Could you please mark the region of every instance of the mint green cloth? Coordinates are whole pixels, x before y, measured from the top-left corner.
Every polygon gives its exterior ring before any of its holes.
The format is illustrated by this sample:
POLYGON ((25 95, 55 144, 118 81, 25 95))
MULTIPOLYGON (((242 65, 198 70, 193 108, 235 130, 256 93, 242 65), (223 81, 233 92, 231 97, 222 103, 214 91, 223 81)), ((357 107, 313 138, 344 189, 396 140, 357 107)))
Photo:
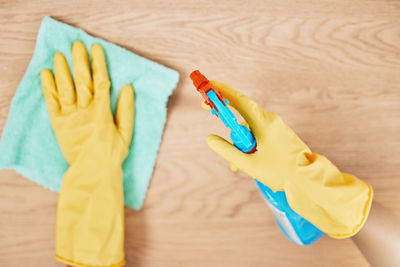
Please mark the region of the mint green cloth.
POLYGON ((109 74, 112 83, 111 90, 111 105, 114 112, 120 90, 124 85, 129 83, 133 85, 135 92, 135 126, 130 151, 123 165, 124 179, 124 190, 125 204, 136 209, 141 209, 153 170, 162 136, 164 126, 166 119, 166 106, 168 98, 177 85, 179 74, 175 71, 137 55, 118 46, 98 38, 93 37, 81 30, 57 21, 49 17, 45 17, 41 24, 33 57, 12 101, 7 121, 2 136, 0 144, 0 168, 8 168, 13 169, 30 179, 45 187, 55 191, 59 191, 64 173, 68 168, 68 164, 63 156, 50 123, 46 105, 42 90, 40 75, 41 70, 45 68, 53 70, 53 55, 60 50, 65 56, 70 66, 72 66, 71 46, 75 40, 82 40, 89 52, 91 46, 96 43, 100 44, 105 51, 109 74))

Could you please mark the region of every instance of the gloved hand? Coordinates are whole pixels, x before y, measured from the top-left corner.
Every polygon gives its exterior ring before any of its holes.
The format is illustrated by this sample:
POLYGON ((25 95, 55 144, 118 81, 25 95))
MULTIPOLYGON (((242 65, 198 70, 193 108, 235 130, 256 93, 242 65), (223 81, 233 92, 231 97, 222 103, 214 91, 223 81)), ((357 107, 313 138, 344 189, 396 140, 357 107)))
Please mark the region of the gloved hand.
POLYGON ((44 95, 46 100, 50 119, 62 152, 70 166, 64 176, 58 202, 56 233, 56 258, 61 261, 74 266, 122 266, 124 262, 124 209, 122 175, 122 164, 128 153, 132 135, 134 116, 134 97, 133 88, 128 84, 121 90, 114 122, 110 106, 110 82, 107 71, 104 53, 100 45, 93 45, 91 49, 92 61, 92 75, 89 65, 88 55, 82 42, 76 41, 72 46, 74 84, 72 80, 68 65, 62 53, 58 52, 54 57, 54 63, 55 81, 50 70, 44 69, 41 74, 44 95))
POLYGON ((233 145, 219 136, 211 135, 207 137, 207 144, 218 154, 240 170, 255 178, 275 191, 280 190, 285 191, 288 202, 292 209, 312 223, 322 231, 335 238, 344 238, 352 236, 360 230, 368 215, 373 195, 372 186, 350 174, 342 173, 324 156, 313 153, 307 146, 282 120, 279 116, 262 108, 242 94, 230 87, 220 82, 212 81, 212 83, 230 103, 243 117, 247 122, 257 141, 257 151, 252 154, 244 154, 233 145))

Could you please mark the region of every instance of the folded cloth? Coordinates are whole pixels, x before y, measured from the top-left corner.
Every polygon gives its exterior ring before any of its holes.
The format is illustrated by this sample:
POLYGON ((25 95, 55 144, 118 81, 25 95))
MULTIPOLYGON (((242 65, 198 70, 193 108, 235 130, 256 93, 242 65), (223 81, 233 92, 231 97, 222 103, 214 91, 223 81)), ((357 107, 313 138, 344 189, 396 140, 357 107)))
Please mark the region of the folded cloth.
POLYGON ((116 45, 89 35, 82 30, 62 23, 46 16, 41 24, 33 57, 12 101, 7 122, 4 129, 0 143, 0 169, 5 168, 13 169, 26 177, 51 190, 59 191, 64 173, 68 169, 68 164, 64 158, 59 146, 50 122, 40 80, 40 70, 47 68, 53 70, 53 58, 56 51, 61 51, 65 56, 70 66, 72 66, 71 46, 75 40, 81 40, 88 49, 95 43, 100 44, 104 49, 111 82, 111 106, 114 113, 120 89, 126 84, 132 84, 135 90, 135 126, 129 153, 123 164, 124 182, 124 200, 126 205, 136 209, 141 209, 152 174, 161 140, 166 117, 166 106, 168 98, 177 85, 180 76, 176 71, 144 58, 116 45))

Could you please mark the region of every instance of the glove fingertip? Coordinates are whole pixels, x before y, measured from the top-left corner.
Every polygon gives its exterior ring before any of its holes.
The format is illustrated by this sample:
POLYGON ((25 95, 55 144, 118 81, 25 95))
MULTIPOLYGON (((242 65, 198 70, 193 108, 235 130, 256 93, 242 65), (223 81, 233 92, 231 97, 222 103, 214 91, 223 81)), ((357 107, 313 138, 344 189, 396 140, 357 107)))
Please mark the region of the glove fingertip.
POLYGON ((238 167, 235 167, 237 166, 231 163, 230 166, 231 171, 236 172, 239 170, 238 167))
POLYGON ((130 143, 133 129, 134 121, 134 109, 135 111, 134 102, 134 89, 130 84, 126 84, 121 90, 118 102, 116 116, 116 122, 119 129, 126 142, 130 143))
POLYGON ((52 77, 52 74, 50 70, 48 69, 43 69, 41 72, 41 80, 43 85, 45 85, 48 81, 50 77, 51 75, 52 77))
POLYGON ((81 40, 77 40, 73 43, 72 50, 73 51, 77 49, 86 49, 82 41, 81 40))
POLYGON ((209 135, 208 137, 207 135, 206 141, 209 147, 213 149, 214 150, 218 150, 214 148, 218 147, 218 143, 222 142, 220 141, 224 141, 226 142, 225 140, 220 137, 216 135, 209 135))
POLYGON ((54 78, 52 72, 48 69, 43 69, 41 72, 41 77, 43 92, 48 108, 50 115, 54 114, 55 116, 59 111, 60 106, 59 104, 57 92, 55 83, 54 78))
POLYGON ((204 100, 201 105, 201 107, 205 110, 210 111, 211 109, 211 107, 209 105, 208 106, 204 100))
POLYGON ((127 84, 121 89, 120 98, 121 104, 121 108, 128 109, 127 112, 130 112, 134 114, 134 102, 135 100, 134 91, 133 87, 129 84, 127 84))
POLYGON ((134 90, 131 84, 126 84, 121 90, 121 94, 124 94, 124 96, 130 99, 134 99, 134 90))
POLYGON ((206 140, 207 143, 209 147, 223 158, 234 165, 238 167, 242 166, 243 162, 247 161, 246 160, 246 154, 243 153, 239 150, 232 144, 226 140, 219 136, 215 135, 209 135, 206 140))
POLYGON ((91 52, 92 54, 96 54, 101 53, 99 54, 104 54, 103 50, 101 46, 102 45, 100 45, 96 43, 97 44, 93 44, 91 48, 91 52))

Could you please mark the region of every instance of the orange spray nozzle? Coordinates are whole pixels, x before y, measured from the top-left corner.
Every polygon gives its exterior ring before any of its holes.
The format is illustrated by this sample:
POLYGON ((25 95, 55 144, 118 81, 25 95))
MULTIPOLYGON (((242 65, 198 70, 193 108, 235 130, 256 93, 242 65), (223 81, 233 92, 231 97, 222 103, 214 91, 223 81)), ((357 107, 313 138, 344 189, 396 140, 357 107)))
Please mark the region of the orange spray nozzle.
POLYGON ((216 110, 216 108, 214 104, 209 98, 207 94, 210 90, 214 91, 221 102, 225 105, 224 99, 219 91, 212 84, 208 79, 197 70, 194 70, 190 75, 191 80, 192 79, 193 83, 196 88, 198 92, 200 92, 206 104, 212 109, 216 110))
POLYGON ((209 82, 209 80, 197 70, 194 70, 190 75, 191 80, 192 78, 193 83, 197 90, 199 90, 202 85, 209 82))

